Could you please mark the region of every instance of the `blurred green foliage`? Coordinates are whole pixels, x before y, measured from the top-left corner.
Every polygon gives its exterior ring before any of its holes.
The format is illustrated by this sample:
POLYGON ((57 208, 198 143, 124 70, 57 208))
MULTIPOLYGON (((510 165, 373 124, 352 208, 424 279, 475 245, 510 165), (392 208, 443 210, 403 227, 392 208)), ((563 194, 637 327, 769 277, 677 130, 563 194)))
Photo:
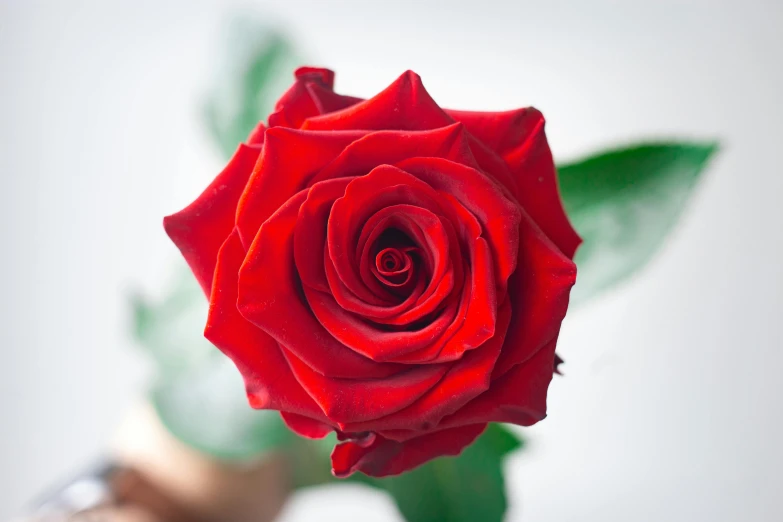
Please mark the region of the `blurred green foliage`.
POLYGON ((561 193, 568 216, 584 241, 578 250, 575 259, 578 268, 577 281, 571 295, 572 304, 581 304, 598 294, 618 284, 640 269, 652 258, 676 223, 702 172, 719 147, 714 143, 667 142, 650 144, 641 144, 602 153, 578 162, 562 166, 558 170, 561 193))
POLYGON ((224 58, 215 76, 216 81, 206 98, 203 108, 203 116, 206 127, 225 158, 229 158, 235 151, 239 143, 246 140, 250 132, 272 112, 276 101, 293 80, 293 71, 300 61, 290 40, 277 30, 271 28, 252 17, 235 18, 229 28, 224 58))

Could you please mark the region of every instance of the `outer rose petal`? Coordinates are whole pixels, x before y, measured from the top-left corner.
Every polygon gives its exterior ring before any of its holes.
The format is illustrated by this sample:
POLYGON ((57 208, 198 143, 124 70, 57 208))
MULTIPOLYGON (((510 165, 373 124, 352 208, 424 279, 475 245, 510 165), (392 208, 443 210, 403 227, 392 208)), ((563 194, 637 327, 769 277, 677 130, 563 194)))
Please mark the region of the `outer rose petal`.
POLYGON ((257 146, 240 145, 235 154, 226 167, 197 199, 182 211, 164 218, 164 227, 168 235, 180 250, 206 295, 210 295, 218 251, 234 227, 234 217, 237 204, 259 156, 260 150, 257 146))
POLYGON ((333 89, 335 75, 334 71, 327 68, 308 66, 303 66, 298 68, 294 71, 294 75, 297 80, 317 83, 331 90, 333 89))
POLYGON ((518 187, 517 196, 522 205, 538 225, 560 249, 565 255, 572 259, 581 240, 567 218, 559 193, 557 183, 557 174, 544 131, 545 122, 542 114, 533 107, 505 112, 486 112, 446 111, 456 120, 462 122, 471 133, 501 156, 509 166, 515 178, 518 187))
POLYGON ((250 134, 246 142, 249 145, 255 145, 262 146, 264 142, 264 136, 267 129, 263 122, 259 122, 250 134))
POLYGON ((538 127, 541 116, 540 112, 533 108, 525 108, 510 111, 500 112, 463 111, 446 109, 445 112, 456 121, 462 122, 469 131, 473 135, 501 156, 518 147, 530 138, 538 127))
POLYGON ((346 477, 358 470, 370 476, 379 477, 398 474, 416 467, 436 457, 450 455, 457 455, 486 429, 486 423, 444 430, 420 436, 402 443, 376 436, 374 443, 366 447, 353 442, 346 442, 335 447, 332 454, 332 473, 338 477, 346 477))
POLYGON ((525 426, 530 426, 546 417, 546 400, 548 387, 553 375, 554 354, 556 339, 552 339, 530 359, 524 363, 517 365, 500 378, 493 381, 489 390, 477 397, 453 414, 441 420, 439 427, 452 427, 468 425, 477 422, 505 422, 525 426))
POLYGON ((334 73, 328 69, 309 67, 301 67, 295 71, 295 82, 276 104, 274 113, 269 116, 270 127, 279 127, 299 128, 305 119, 309 117, 345 108, 358 102, 359 99, 333 93, 334 73))
POLYGON ((420 77, 412 71, 407 71, 388 87, 377 95, 343 110, 309 118, 302 125, 302 129, 321 130, 360 129, 381 130, 427 130, 447 126, 455 122, 437 105, 424 88, 420 77))
POLYGON ((236 223, 243 245, 248 249, 260 226, 282 205, 292 196, 308 185, 311 178, 322 168, 340 154, 347 145, 366 134, 360 131, 342 132, 308 132, 279 128, 266 130, 263 152, 239 200, 235 205, 236 213, 236 223))
MULTIPOLYGON (((429 130, 452 125, 454 121, 432 98, 424 87, 419 76, 411 71, 407 71, 383 91, 374 97, 351 106, 347 109, 309 118, 301 125, 303 129, 337 130, 358 129, 387 130, 429 130)), ((512 195, 516 194, 516 184, 511 173, 503 161, 476 138, 468 135, 470 148, 479 165, 488 172, 512 195)))
POLYGON ((205 337, 233 360, 244 377, 249 400, 253 408, 282 410, 328 421, 320 409, 295 379, 276 342, 264 332, 243 318, 236 309, 238 272, 245 255, 237 234, 233 231, 220 250, 215 273, 215 280, 205 332, 205 337))
POLYGON ((304 82, 297 80, 280 99, 275 106, 275 111, 268 117, 269 127, 299 128, 304 120, 309 117, 320 114, 304 82))
POLYGON ((493 373, 493 379, 501 376, 512 367, 530 358, 547 343, 557 336, 568 307, 570 291, 576 279, 576 266, 543 233, 532 221, 528 215, 523 214, 520 225, 518 269, 509 281, 508 293, 513 297, 513 314, 505 345, 493 373))
POLYGON ((567 257, 573 258, 581 239, 573 228, 565 213, 557 184, 557 174, 552 155, 544 133, 543 117, 541 123, 531 140, 504 156, 514 172, 518 173, 519 198, 524 207, 542 229, 567 257))
POLYGON ((415 157, 441 157, 470 167, 479 168, 470 148, 468 136, 461 124, 455 123, 435 130, 413 131, 402 131, 388 130, 372 132, 348 145, 333 162, 326 167, 313 179, 313 183, 322 180, 338 177, 363 175, 382 164, 394 164, 403 160, 415 157))
POLYGON ((318 83, 308 83, 306 86, 307 90, 320 114, 325 114, 344 109, 362 101, 362 99, 344 95, 336 94, 331 88, 327 88, 318 83))
POLYGON ((304 416, 287 412, 281 412, 281 416, 285 424, 294 432, 304 437, 312 439, 320 439, 325 437, 335 430, 329 425, 304 416))

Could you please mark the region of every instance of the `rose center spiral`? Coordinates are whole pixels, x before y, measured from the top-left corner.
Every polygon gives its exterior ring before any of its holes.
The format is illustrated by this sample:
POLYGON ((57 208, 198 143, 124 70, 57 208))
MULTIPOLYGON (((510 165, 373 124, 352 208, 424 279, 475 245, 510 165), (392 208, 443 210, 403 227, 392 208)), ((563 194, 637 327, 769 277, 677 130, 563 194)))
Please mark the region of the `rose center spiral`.
POLYGON ((377 280, 396 294, 403 290, 407 289, 415 274, 419 251, 418 247, 404 234, 392 229, 383 234, 376 244, 374 250, 376 252, 374 260, 370 261, 371 265, 371 270, 377 280))
POLYGON ((408 255, 396 248, 385 248, 376 255, 376 268, 381 275, 388 276, 392 276, 397 275, 409 268, 410 262, 410 258, 408 255))

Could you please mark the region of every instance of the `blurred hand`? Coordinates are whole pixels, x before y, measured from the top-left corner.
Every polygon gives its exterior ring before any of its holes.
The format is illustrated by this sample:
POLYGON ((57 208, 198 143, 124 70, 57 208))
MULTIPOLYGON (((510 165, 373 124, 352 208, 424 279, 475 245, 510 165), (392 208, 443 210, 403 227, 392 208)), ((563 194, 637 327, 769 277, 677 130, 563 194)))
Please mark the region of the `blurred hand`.
POLYGON ((160 423, 152 408, 147 404, 133 410, 121 427, 113 446, 116 458, 132 470, 117 487, 120 507, 84 516, 99 516, 93 520, 104 522, 270 522, 278 515, 290 492, 290 476, 286 459, 280 455, 272 455, 251 463, 222 462, 205 456, 185 446, 170 435, 160 423))

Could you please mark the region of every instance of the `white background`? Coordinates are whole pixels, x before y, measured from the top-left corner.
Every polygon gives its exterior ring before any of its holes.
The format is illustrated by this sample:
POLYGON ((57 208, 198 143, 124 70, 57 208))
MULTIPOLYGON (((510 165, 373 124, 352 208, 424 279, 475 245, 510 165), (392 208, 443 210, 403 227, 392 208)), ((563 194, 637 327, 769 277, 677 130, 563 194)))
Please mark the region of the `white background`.
MULTIPOLYGON (((499 110, 534 104, 546 114, 551 145, 561 161, 616 143, 651 137, 719 138, 724 147, 663 252, 631 284, 568 317, 560 343, 566 375, 551 386, 549 419, 527 432, 530 449, 508 460, 509 521, 783 521, 783 399, 781 314, 783 310, 783 173, 781 155, 783 107, 783 5, 777 0, 505 2, 500 1, 328 2, 284 1, 241 5, 290 30, 302 55, 337 70, 339 91, 370 96, 408 67, 421 74, 428 89, 444 106, 499 110)), ((235 8, 221 1, 47 2, 0 0, 0 485, 0 520, 10 516, 43 487, 97 455, 145 382, 148 369, 128 339, 127 293, 140 287, 153 292, 165 282, 178 255, 161 230, 161 217, 188 203, 220 168, 219 156, 200 124, 199 103, 211 80, 224 27, 235 8)), ((283 515, 284 522, 312 520, 399 520, 390 502, 382 495, 338 488, 299 495, 283 515)))

